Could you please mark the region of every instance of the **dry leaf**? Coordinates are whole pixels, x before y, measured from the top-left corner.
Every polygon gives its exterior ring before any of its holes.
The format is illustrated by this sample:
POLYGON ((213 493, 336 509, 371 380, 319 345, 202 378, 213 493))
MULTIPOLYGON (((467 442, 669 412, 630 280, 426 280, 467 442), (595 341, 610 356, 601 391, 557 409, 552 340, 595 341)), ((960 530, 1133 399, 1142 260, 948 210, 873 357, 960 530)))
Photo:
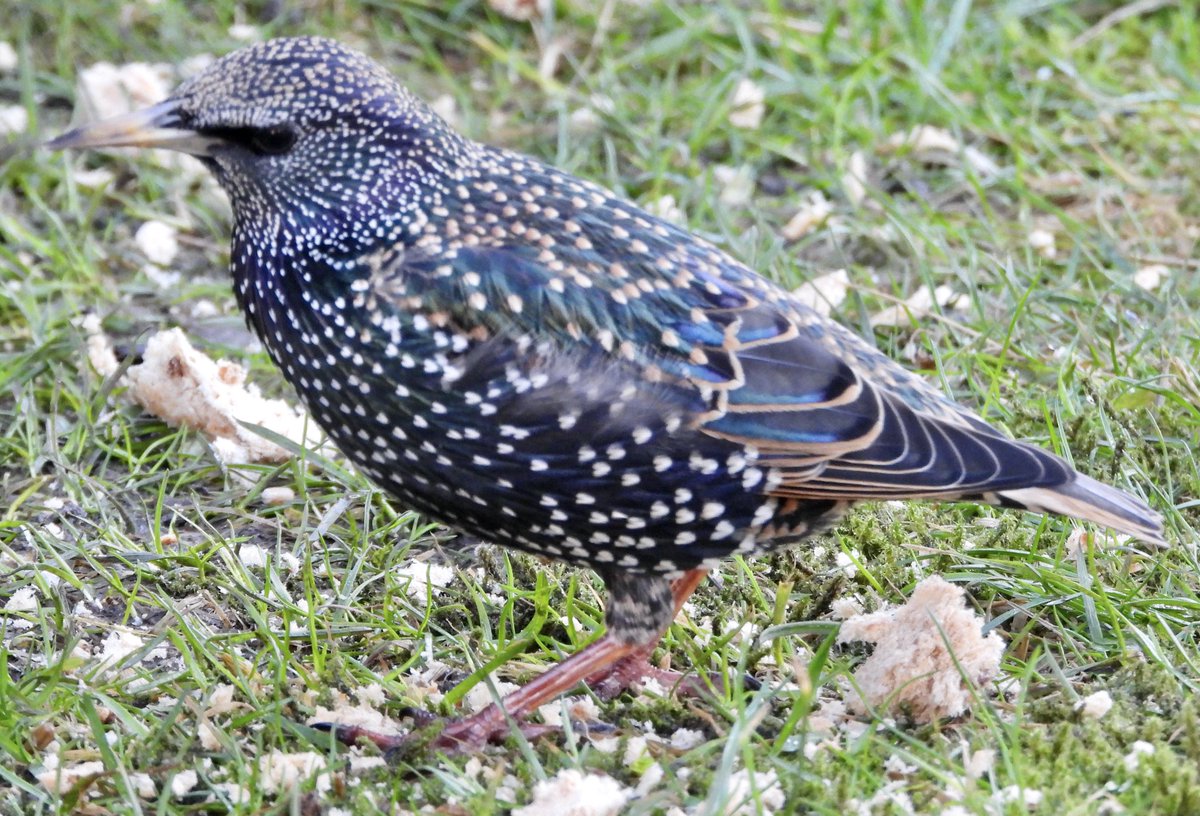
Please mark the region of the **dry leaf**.
POLYGON ((512 810, 512 816, 617 816, 633 793, 611 777, 598 773, 585 773, 572 767, 560 771, 553 778, 538 782, 534 786, 532 802, 528 805, 512 810))

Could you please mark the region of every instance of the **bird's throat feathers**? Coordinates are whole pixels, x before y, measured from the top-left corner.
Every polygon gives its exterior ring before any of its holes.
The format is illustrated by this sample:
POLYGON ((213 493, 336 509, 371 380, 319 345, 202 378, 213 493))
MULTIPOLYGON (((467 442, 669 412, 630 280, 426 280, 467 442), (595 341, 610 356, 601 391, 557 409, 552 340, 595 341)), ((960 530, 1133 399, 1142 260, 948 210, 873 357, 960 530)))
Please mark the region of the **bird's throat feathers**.
POLYGON ((231 265, 237 296, 253 320, 264 299, 276 299, 281 290, 335 296, 362 274, 362 260, 383 248, 394 249, 419 242, 432 218, 452 197, 454 188, 472 174, 472 144, 461 138, 461 146, 453 156, 387 147, 378 162, 366 162, 356 169, 338 168, 343 177, 330 173, 255 181, 250 189, 221 179, 232 200, 234 213, 231 265))

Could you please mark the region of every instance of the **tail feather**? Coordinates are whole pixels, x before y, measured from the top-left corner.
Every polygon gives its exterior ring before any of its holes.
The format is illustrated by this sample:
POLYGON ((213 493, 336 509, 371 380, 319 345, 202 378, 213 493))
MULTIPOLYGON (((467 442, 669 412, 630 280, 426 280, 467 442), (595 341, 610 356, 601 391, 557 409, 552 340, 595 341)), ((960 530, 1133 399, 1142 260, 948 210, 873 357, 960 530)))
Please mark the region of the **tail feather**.
POLYGON ((1141 500, 1123 491, 1077 473, 1071 481, 1059 485, 1001 491, 998 495, 1007 503, 1011 503, 1034 512, 1055 514, 1092 521, 1156 546, 1164 547, 1168 545, 1163 535, 1162 517, 1141 500))

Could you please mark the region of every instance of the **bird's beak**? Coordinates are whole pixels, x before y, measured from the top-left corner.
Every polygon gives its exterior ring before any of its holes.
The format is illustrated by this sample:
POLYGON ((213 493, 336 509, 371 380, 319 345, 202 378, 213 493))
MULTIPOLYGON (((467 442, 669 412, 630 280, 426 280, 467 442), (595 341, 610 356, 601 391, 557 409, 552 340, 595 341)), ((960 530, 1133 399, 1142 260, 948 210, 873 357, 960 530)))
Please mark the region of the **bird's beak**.
POLYGON ((182 122, 177 101, 167 100, 154 106, 76 128, 45 143, 45 147, 53 149, 122 147, 159 148, 175 150, 199 156, 209 156, 219 140, 215 137, 205 135, 195 130, 181 126, 182 122))

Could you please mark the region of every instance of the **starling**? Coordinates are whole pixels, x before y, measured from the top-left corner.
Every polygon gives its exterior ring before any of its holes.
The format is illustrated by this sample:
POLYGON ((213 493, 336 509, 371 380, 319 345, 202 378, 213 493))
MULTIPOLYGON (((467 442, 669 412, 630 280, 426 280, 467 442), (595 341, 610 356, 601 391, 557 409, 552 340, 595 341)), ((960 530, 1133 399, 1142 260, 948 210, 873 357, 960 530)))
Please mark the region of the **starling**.
POLYGON ((608 586, 605 635, 481 714, 446 724, 437 745, 473 748, 508 731, 505 712, 517 719, 582 681, 618 689, 651 670, 647 659, 677 611, 712 567, 731 554, 756 555, 800 542, 830 527, 856 501, 898 499, 966 500, 1088 519, 1153 544, 1163 543, 1161 518, 1141 500, 1082 475, 1058 456, 1011 438, 708 242, 596 185, 522 155, 471 141, 457 133, 378 65, 336 41, 288 37, 227 54, 155 107, 70 132, 50 142, 52 148, 165 147, 198 156, 228 193, 234 213, 231 262, 235 297, 269 353, 325 431, 354 463, 400 502, 465 533, 513 548, 593 568, 608 586))

